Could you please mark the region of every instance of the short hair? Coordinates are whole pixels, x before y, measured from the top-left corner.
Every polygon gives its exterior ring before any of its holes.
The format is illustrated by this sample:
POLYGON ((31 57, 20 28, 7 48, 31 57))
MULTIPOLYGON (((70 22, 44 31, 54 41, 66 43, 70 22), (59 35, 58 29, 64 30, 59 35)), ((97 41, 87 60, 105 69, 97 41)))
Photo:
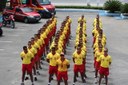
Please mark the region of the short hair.
POLYGON ((23 50, 27 49, 27 46, 23 46, 23 50))

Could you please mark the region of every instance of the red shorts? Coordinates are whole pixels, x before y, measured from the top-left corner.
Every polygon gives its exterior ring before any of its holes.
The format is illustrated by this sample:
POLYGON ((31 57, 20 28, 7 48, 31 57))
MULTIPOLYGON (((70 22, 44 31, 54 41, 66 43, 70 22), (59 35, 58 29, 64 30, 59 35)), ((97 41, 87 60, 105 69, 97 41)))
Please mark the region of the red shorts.
POLYGON ((81 72, 79 73, 84 73, 84 71, 83 64, 81 65, 74 65, 74 72, 76 73, 81 72))
POLYGON ((26 72, 31 73, 32 73, 32 65, 30 64, 22 64, 22 72, 28 71, 26 72))
POLYGON ((84 72, 85 72, 86 68, 85 69, 85 64, 86 63, 82 64, 84 72))
MULTIPOLYGON (((31 63, 32 67, 33 67, 35 63, 35 59, 33 59, 31 63)), ((34 56, 34 58, 35 58, 35 57, 34 56)))
POLYGON ((94 69, 96 65, 96 58, 94 58, 94 69))
POLYGON ((66 80, 68 80, 68 76, 67 71, 63 71, 63 72, 58 71, 57 74, 57 80, 59 81, 63 79, 66 80))
POLYGON ((39 60, 39 54, 37 52, 37 55, 35 57, 35 62, 38 62, 39 60))
POLYGON ((49 39, 47 38, 45 38, 45 44, 47 47, 49 43, 49 39))
POLYGON ((109 75, 109 68, 105 68, 100 66, 99 70, 99 74, 101 74, 107 76, 109 75))
POLYGON ((100 62, 97 62, 96 60, 95 65, 95 69, 98 70, 99 70, 100 66, 100 62))
POLYGON ((57 74, 57 66, 49 66, 49 74, 57 74))

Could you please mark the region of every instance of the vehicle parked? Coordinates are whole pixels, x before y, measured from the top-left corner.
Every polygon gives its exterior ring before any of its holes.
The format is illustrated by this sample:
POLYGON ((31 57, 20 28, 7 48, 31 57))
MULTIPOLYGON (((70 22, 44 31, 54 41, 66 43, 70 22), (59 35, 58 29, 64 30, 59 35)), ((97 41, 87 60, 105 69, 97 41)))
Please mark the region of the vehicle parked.
POLYGON ((41 4, 36 0, 22 0, 25 2, 23 3, 22 4, 28 7, 30 7, 36 10, 41 16, 41 17, 46 18, 51 18, 52 16, 53 15, 49 12, 50 11, 45 8, 46 7, 41 6, 41 4))
POLYGON ((11 14, 7 15, 3 15, 3 20, 2 24, 3 26, 7 26, 9 24, 11 28, 13 28, 14 30, 15 26, 15 20, 13 15, 11 14))
POLYGON ((44 7, 42 7, 40 3, 36 0, 10 0, 10 5, 11 7, 22 6, 28 7, 33 9, 37 11, 41 16, 41 17, 48 18, 52 17, 52 14, 44 7))
POLYGON ((13 14, 15 19, 15 20, 24 21, 25 23, 32 22, 36 22, 40 21, 41 17, 40 14, 31 9, 31 8, 19 6, 20 7, 15 6, 17 7, 11 8, 10 7, 5 9, 4 8, 3 14, 6 14, 4 15, 9 14, 13 14))
POLYGON ((42 7, 47 9, 52 15, 55 15, 56 13, 55 7, 51 2, 50 0, 37 0, 41 5, 42 7))

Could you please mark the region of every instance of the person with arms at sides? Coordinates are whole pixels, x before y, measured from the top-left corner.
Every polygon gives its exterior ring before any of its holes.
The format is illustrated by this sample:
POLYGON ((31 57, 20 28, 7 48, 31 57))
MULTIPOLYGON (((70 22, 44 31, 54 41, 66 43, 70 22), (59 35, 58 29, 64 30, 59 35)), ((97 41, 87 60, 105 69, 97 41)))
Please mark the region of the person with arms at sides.
POLYGON ((56 63, 57 65, 56 61, 60 58, 60 55, 56 52, 55 47, 52 47, 50 54, 49 52, 46 58, 48 63, 49 63, 49 81, 48 85, 51 85, 51 81, 53 77, 54 73, 57 77, 57 67, 56 63))
POLYGON ((104 76, 105 76, 106 84, 107 85, 108 85, 108 81, 109 69, 110 65, 112 61, 111 57, 112 56, 108 55, 108 50, 109 49, 105 48, 104 53, 105 54, 101 55, 99 61, 100 61, 100 65, 99 72, 100 76, 99 81, 99 85, 101 85, 101 81, 104 76))
POLYGON ((60 57, 61 55, 60 59, 57 60, 57 68, 58 66, 57 78, 58 84, 56 85, 60 85, 61 80, 64 80, 65 85, 68 85, 68 68, 70 67, 69 60, 66 59, 63 52, 62 54, 61 52, 60 57))
POLYGON ((34 55, 29 51, 28 50, 27 46, 23 46, 23 50, 20 54, 22 61, 22 81, 21 85, 24 85, 24 81, 26 72, 29 74, 31 79, 32 85, 34 85, 33 80, 32 70, 32 66, 31 62, 33 59, 34 55))
POLYGON ((84 74, 83 62, 84 63, 83 61, 85 60, 85 57, 83 53, 82 52, 80 47, 77 47, 77 51, 74 52, 73 55, 74 69, 74 76, 73 85, 75 85, 75 82, 78 80, 76 78, 78 74, 79 71, 81 75, 82 82, 85 83, 84 74))

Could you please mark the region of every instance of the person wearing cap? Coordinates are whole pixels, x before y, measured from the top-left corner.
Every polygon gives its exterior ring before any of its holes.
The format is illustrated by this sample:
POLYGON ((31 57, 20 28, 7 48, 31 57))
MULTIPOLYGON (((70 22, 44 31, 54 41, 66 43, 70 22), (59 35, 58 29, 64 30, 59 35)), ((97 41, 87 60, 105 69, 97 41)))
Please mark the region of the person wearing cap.
POLYGON ((57 65, 56 61, 60 58, 60 55, 56 52, 55 47, 52 47, 50 54, 49 52, 46 58, 48 63, 49 63, 49 81, 48 85, 50 85, 52 78, 54 74, 57 76, 57 66, 55 65, 57 65))
POLYGON ((56 85, 60 85, 61 80, 63 79, 65 84, 66 85, 68 85, 68 68, 70 67, 69 60, 65 58, 64 53, 61 53, 60 56, 61 56, 60 59, 57 60, 57 68, 58 66, 57 78, 58 84, 56 85))
POLYGON ((103 56, 102 54, 99 59, 100 63, 99 74, 100 74, 99 81, 99 85, 101 85, 101 81, 104 76, 105 76, 105 82, 106 80, 105 84, 108 85, 108 81, 109 69, 110 65, 112 61, 111 57, 112 56, 108 55, 108 50, 109 49, 105 48, 103 56))

